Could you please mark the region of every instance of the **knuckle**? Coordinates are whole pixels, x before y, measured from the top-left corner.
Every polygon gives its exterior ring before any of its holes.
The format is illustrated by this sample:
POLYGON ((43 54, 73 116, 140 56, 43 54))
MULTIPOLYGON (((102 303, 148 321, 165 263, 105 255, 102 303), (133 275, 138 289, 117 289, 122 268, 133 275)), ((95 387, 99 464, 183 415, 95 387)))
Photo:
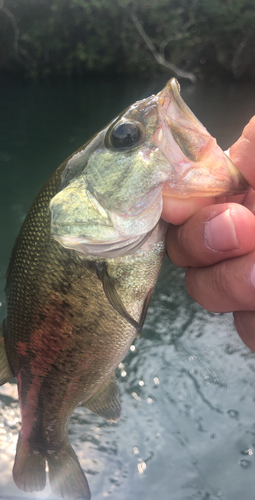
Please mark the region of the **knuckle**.
POLYGON ((213 271, 211 275, 211 283, 208 284, 208 286, 212 286, 215 291, 215 292, 221 296, 232 294, 232 290, 229 279, 228 261, 224 261, 214 266, 213 267, 213 271))
POLYGON ((186 252, 187 238, 186 232, 183 226, 172 226, 168 234, 167 247, 167 252, 169 257, 174 264, 180 267, 185 267, 189 265, 190 257, 187 251, 186 252))
POLYGON ((212 280, 211 285, 220 301, 222 299, 226 305, 227 309, 233 311, 240 307, 241 308, 244 301, 248 302, 247 301, 246 292, 246 288, 243 283, 243 281, 239 275, 238 268, 236 271, 230 260, 226 260, 214 266, 212 276, 212 280))
POLYGON ((188 269, 185 276, 185 282, 186 288, 191 298, 199 303, 198 295, 201 287, 197 285, 199 285, 197 277, 198 274, 195 269, 191 268, 188 268, 188 269))
POLYGON ((193 254, 197 252, 195 252, 194 245, 195 242, 194 237, 192 239, 190 233, 186 225, 185 224, 181 226, 180 226, 179 230, 178 239, 178 244, 179 258, 184 266, 192 266, 196 265, 196 255, 193 254))

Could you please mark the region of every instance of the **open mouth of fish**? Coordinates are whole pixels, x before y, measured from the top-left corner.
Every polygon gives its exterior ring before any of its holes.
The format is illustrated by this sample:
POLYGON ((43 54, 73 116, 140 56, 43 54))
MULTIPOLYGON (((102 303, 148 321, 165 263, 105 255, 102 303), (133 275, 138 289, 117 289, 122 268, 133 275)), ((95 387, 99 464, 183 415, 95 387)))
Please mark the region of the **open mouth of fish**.
POLYGON ((164 185, 162 192, 165 195, 182 197, 193 196, 207 197, 212 196, 221 196, 235 194, 246 191, 248 185, 242 175, 218 145, 215 139, 211 136, 185 103, 180 94, 180 88, 177 80, 173 78, 169 81, 164 89, 157 94, 158 104, 159 127, 153 139, 174 169, 174 174, 169 182, 164 185))

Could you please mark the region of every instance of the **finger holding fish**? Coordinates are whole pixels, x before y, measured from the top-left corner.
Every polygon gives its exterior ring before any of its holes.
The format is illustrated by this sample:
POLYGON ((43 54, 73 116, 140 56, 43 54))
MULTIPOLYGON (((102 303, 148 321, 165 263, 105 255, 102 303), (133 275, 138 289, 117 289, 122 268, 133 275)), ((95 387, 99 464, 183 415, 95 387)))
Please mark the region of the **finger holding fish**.
POLYGON ((254 311, 255 295, 255 272, 254 268, 255 258, 255 250, 246 255, 222 261, 212 266, 208 266, 204 268, 188 268, 185 279, 187 289, 192 298, 197 302, 205 309, 212 312, 254 311))
MULTIPOLYGON (((214 204, 198 211, 183 224, 177 227, 170 226, 167 239, 168 255, 177 265, 188 268, 186 275, 186 286, 191 296, 202 306, 210 311, 219 312, 227 312, 234 311, 234 319, 237 330, 241 337, 248 347, 255 350, 255 229, 255 191, 251 188, 247 194, 227 197, 227 203, 223 205, 214 204)), ((255 117, 253 117, 245 128, 241 137, 230 149, 230 157, 252 186, 255 187, 255 117)))
POLYGON ((202 208, 206 206, 216 204, 216 197, 201 198, 203 197, 191 197, 183 199, 164 194, 163 197, 163 202, 162 217, 165 221, 175 225, 179 225, 184 223, 187 220, 195 213, 202 208))

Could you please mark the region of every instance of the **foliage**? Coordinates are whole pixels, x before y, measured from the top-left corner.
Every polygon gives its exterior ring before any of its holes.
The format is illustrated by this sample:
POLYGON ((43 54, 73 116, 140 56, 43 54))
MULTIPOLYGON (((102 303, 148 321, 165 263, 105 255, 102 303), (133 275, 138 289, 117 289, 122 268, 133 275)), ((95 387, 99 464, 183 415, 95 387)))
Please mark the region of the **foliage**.
POLYGON ((52 75, 67 75, 82 74, 88 71, 132 73, 149 76, 160 69, 157 63, 133 21, 131 14, 135 13, 145 31, 161 55, 184 70, 195 71, 198 76, 218 74, 228 74, 236 77, 255 78, 255 29, 255 0, 184 0, 142 0, 4 0, 0 0, 0 70, 7 72, 22 72, 26 75, 34 78, 52 75))

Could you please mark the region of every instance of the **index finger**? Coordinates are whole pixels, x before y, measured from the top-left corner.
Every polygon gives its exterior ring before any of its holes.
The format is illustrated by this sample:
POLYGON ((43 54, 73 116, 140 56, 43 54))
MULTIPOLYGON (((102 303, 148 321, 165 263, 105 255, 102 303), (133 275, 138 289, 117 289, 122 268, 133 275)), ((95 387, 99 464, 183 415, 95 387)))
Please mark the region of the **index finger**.
POLYGON ((213 197, 208 198, 192 197, 184 199, 163 195, 163 208, 161 216, 165 221, 175 225, 180 225, 187 221, 188 219, 200 209, 204 207, 209 205, 213 205, 216 203, 216 199, 213 197))

